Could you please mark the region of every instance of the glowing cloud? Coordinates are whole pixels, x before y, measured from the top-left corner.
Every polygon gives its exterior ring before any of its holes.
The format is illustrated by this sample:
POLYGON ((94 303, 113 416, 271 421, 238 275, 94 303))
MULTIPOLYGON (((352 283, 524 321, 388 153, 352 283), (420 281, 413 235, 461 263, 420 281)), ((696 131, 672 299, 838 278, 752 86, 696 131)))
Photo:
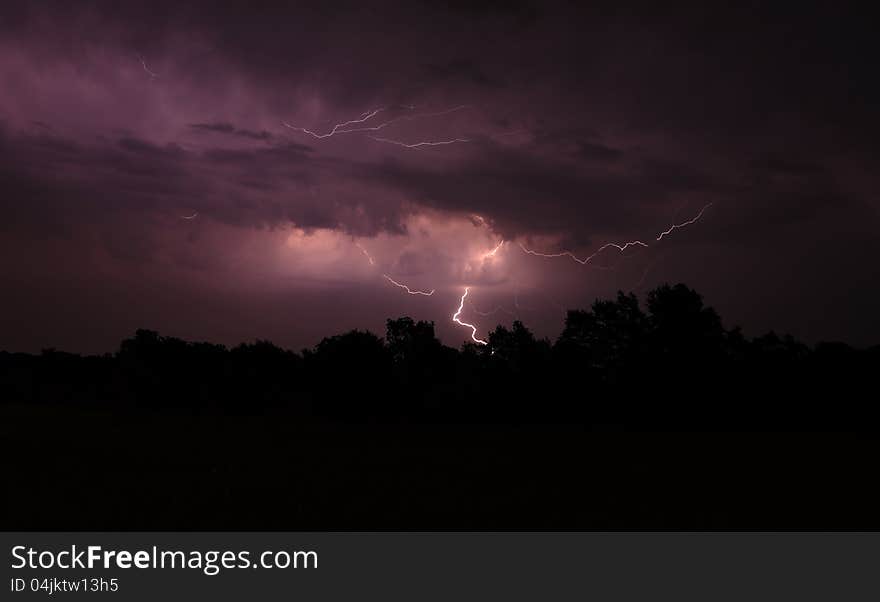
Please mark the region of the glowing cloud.
POLYGON ((484 260, 491 257, 494 257, 497 253, 502 247, 504 245, 505 241, 502 239, 497 246, 490 251, 483 254, 481 258, 484 260))

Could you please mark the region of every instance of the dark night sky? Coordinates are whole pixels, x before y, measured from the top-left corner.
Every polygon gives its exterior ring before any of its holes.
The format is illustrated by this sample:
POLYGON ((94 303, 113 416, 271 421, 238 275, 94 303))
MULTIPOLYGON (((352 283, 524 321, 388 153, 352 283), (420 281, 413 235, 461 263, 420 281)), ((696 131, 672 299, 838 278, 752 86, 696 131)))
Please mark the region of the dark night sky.
POLYGON ((620 289, 642 293, 658 283, 684 281, 701 292, 726 320, 753 335, 772 328, 812 341, 837 338, 857 344, 880 343, 880 211, 877 139, 880 132, 876 26, 869 17, 842 5, 770 9, 758 3, 730 10, 584 9, 577 3, 417 2, 306 8, 251 1, 219 8, 212 2, 38 3, 0 10, 0 350, 108 351, 140 326, 187 338, 227 343, 263 338, 294 348, 315 343, 320 337, 356 327, 382 332, 385 318, 405 315, 435 321, 443 341, 457 346, 471 331, 450 321, 466 285, 471 289, 460 317, 484 332, 517 316, 541 335, 556 337, 566 308, 583 307, 620 289), (648 245, 605 249, 584 266, 567 257, 543 258, 523 253, 523 247, 550 254, 567 250, 584 259, 606 244, 639 240, 648 245), (710 202, 699 220, 656 241, 659 232, 695 217, 710 202), (432 296, 409 295, 382 275, 415 289, 436 290, 432 296))

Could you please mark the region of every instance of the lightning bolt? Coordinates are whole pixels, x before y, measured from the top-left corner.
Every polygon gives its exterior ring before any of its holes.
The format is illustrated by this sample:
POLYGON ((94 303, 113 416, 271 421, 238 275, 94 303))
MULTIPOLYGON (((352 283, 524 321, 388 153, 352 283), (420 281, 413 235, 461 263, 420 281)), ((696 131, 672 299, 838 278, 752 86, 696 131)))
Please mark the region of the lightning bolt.
POLYGON ((384 108, 378 108, 364 113, 357 119, 349 120, 341 123, 335 124, 328 133, 320 134, 308 129, 290 124, 283 120, 281 124, 288 128, 311 136, 317 139, 323 139, 328 138, 340 133, 347 133, 351 131, 342 129, 348 126, 366 122, 379 113, 385 110, 384 108))
POLYGON ((434 146, 442 146, 460 143, 466 143, 471 141, 468 139, 458 138, 436 141, 422 141, 414 143, 406 143, 401 141, 385 138, 370 136, 369 138, 375 141, 391 144, 410 149, 434 146))
MULTIPOLYGON (((435 293, 435 289, 431 289, 430 291, 414 290, 408 286, 395 280, 386 274, 382 274, 383 277, 395 286, 405 290, 408 294, 413 295, 431 296, 435 293)), ((372 265, 377 265, 374 259, 370 254, 359 242, 354 242, 355 246, 357 246, 372 265)))
MULTIPOLYGON (((601 247, 591 255, 582 260, 571 252, 566 250, 556 253, 543 253, 529 249, 521 242, 518 244, 525 253, 546 258, 553 258, 567 256, 581 265, 585 265, 590 262, 607 248, 612 247, 622 253, 628 248, 632 246, 640 246, 646 248, 650 245, 638 240, 634 240, 626 243, 622 245, 617 243, 607 243, 601 247)), ((663 237, 671 234, 674 230, 682 228, 697 222, 703 214, 713 203, 709 202, 693 218, 679 224, 673 224, 666 230, 662 232, 656 237, 656 241, 661 241, 663 237)))
MULTIPOLYGON (((295 131, 309 135, 317 139, 324 139, 336 135, 363 132, 376 132, 398 122, 447 115, 468 108, 470 105, 461 105, 441 111, 398 116, 375 125, 359 125, 366 123, 381 112, 386 111, 384 107, 365 112, 358 118, 336 124, 328 132, 321 134, 309 129, 282 121, 282 125, 295 131)), ((425 146, 438 146, 462 142, 469 142, 469 140, 461 138, 437 141, 424 141, 410 144, 398 140, 369 136, 374 140, 409 148, 419 148, 425 146)), ((403 106, 409 109, 413 109, 415 105, 403 106)))
POLYGON ((418 290, 414 290, 410 289, 407 285, 400 283, 396 281, 389 276, 383 273, 383 277, 396 286, 405 290, 408 294, 413 295, 418 295, 431 296, 435 293, 435 289, 433 289, 429 292, 418 290))
MULTIPOLYGON (((427 118, 447 115, 470 107, 467 105, 460 105, 452 108, 436 112, 420 113, 412 115, 402 115, 391 119, 374 126, 366 126, 348 129, 337 133, 373 132, 378 131, 401 121, 410 121, 423 118, 427 118)), ((410 109, 414 108, 414 105, 404 107, 410 109)))
POLYGON ((471 329, 471 337, 474 342, 479 344, 486 345, 487 342, 476 337, 477 329, 475 325, 463 322, 458 318, 463 309, 464 302, 469 292, 469 287, 465 287, 463 295, 461 296, 460 303, 457 310, 452 317, 452 321, 460 325, 471 329))
POLYGON ((159 77, 159 74, 154 72, 149 69, 145 61, 142 56, 138 55, 137 56, 137 57, 141 64, 142 64, 143 70, 151 76, 151 78, 155 78, 159 77))
POLYGON ((520 241, 519 245, 525 253, 546 258, 553 258, 566 256, 570 258, 581 265, 585 265, 590 262, 607 248, 615 248, 621 253, 631 246, 639 246, 647 248, 648 244, 637 240, 628 242, 622 245, 613 242, 605 244, 592 254, 584 259, 579 258, 570 251, 564 251, 556 253, 543 253, 531 250, 526 247, 520 241))
POLYGON ((194 212, 192 215, 186 216, 180 216, 182 220, 183 219, 188 220, 192 220, 196 218, 199 214, 198 212, 194 212))
POLYGON ((375 265, 375 262, 373 258, 360 243, 355 242, 355 244, 362 252, 367 258, 369 262, 371 265, 375 265))
POLYGON ((691 219, 680 224, 674 224, 664 231, 659 234, 656 239, 658 241, 662 240, 663 237, 672 233, 674 230, 685 227, 694 223, 700 219, 705 211, 705 210, 709 208, 713 203, 710 202, 703 207, 694 218, 691 219))
POLYGON ((490 251, 485 253, 481 257, 481 259, 484 260, 490 257, 494 257, 504 244, 505 240, 502 239, 496 247, 490 251))
MULTIPOLYGON (((405 284, 398 282, 386 274, 381 274, 384 278, 394 285, 404 290, 411 295, 433 296, 435 289, 428 291, 414 290, 405 284)), ((355 246, 357 246, 372 265, 377 265, 374 259, 370 254, 359 242, 354 242, 355 246)))

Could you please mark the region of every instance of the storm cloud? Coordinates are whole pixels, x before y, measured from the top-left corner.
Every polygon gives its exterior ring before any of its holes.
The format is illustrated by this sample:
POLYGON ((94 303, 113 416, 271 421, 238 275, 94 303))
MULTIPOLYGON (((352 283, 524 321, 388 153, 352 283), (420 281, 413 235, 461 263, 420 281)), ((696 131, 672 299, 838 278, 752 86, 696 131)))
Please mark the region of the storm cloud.
POLYGON ((261 337, 297 347, 345 327, 381 328, 383 318, 404 312, 437 321, 441 336, 455 344, 468 334, 448 321, 464 285, 474 286, 473 302, 522 309, 519 317, 550 337, 557 333, 564 307, 588 304, 594 297, 679 279, 698 289, 732 321, 753 332, 775 327, 811 339, 880 340, 878 267, 880 203, 878 199, 876 37, 856 8, 845 6, 681 10, 580 8, 569 3, 385 3, 373 4, 173 3, 129 4, 93 3, 28 3, 6 8, 0 27, 0 234, 5 257, 0 265, 15 289, 2 313, 0 348, 31 350, 42 345, 101 351, 139 326, 224 342, 261 337), (649 241, 648 249, 603 252, 593 266, 523 254, 519 244, 551 254, 566 250, 587 256, 608 242, 649 241), (413 299, 386 284, 384 272, 439 291, 432 299, 413 299), (699 223, 657 242, 656 235, 712 203, 699 223), (64 299, 80 319, 63 325, 48 299, 64 299), (509 241, 490 260, 482 257, 502 240, 509 241))

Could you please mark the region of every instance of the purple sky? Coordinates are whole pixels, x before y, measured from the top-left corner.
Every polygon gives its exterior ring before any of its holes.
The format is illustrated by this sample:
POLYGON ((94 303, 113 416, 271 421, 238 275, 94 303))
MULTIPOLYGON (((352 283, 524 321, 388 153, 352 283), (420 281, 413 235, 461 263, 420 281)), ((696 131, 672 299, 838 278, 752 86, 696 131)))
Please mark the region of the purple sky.
POLYGON ((642 293, 661 282, 686 282, 721 312, 727 326, 741 325, 748 335, 773 329, 809 340, 840 339, 859 344, 880 343, 880 231, 877 44, 869 19, 838 4, 829 10, 746 8, 734 13, 708 9, 668 14, 652 9, 623 13, 572 8, 579 3, 353 3, 349 8, 287 8, 251 1, 220 8, 209 2, 75 3, 35 2, 4 10, 0 25, 0 349, 34 351, 47 346, 90 353, 110 350, 141 326, 184 338, 230 343, 263 338, 295 349, 351 327, 383 332, 385 318, 403 315, 435 321, 442 340, 458 346, 471 332, 451 321, 465 287, 471 288, 460 318, 477 326, 479 334, 518 317, 542 336, 557 336, 566 310, 622 289, 642 293), (609 246, 583 266, 567 256, 543 259, 522 250, 589 257, 608 243, 644 242, 621 251, 609 246), (693 218, 710 203, 699 220, 656 241, 659 233, 693 218), (387 278, 416 289, 435 294, 410 295, 387 278))

